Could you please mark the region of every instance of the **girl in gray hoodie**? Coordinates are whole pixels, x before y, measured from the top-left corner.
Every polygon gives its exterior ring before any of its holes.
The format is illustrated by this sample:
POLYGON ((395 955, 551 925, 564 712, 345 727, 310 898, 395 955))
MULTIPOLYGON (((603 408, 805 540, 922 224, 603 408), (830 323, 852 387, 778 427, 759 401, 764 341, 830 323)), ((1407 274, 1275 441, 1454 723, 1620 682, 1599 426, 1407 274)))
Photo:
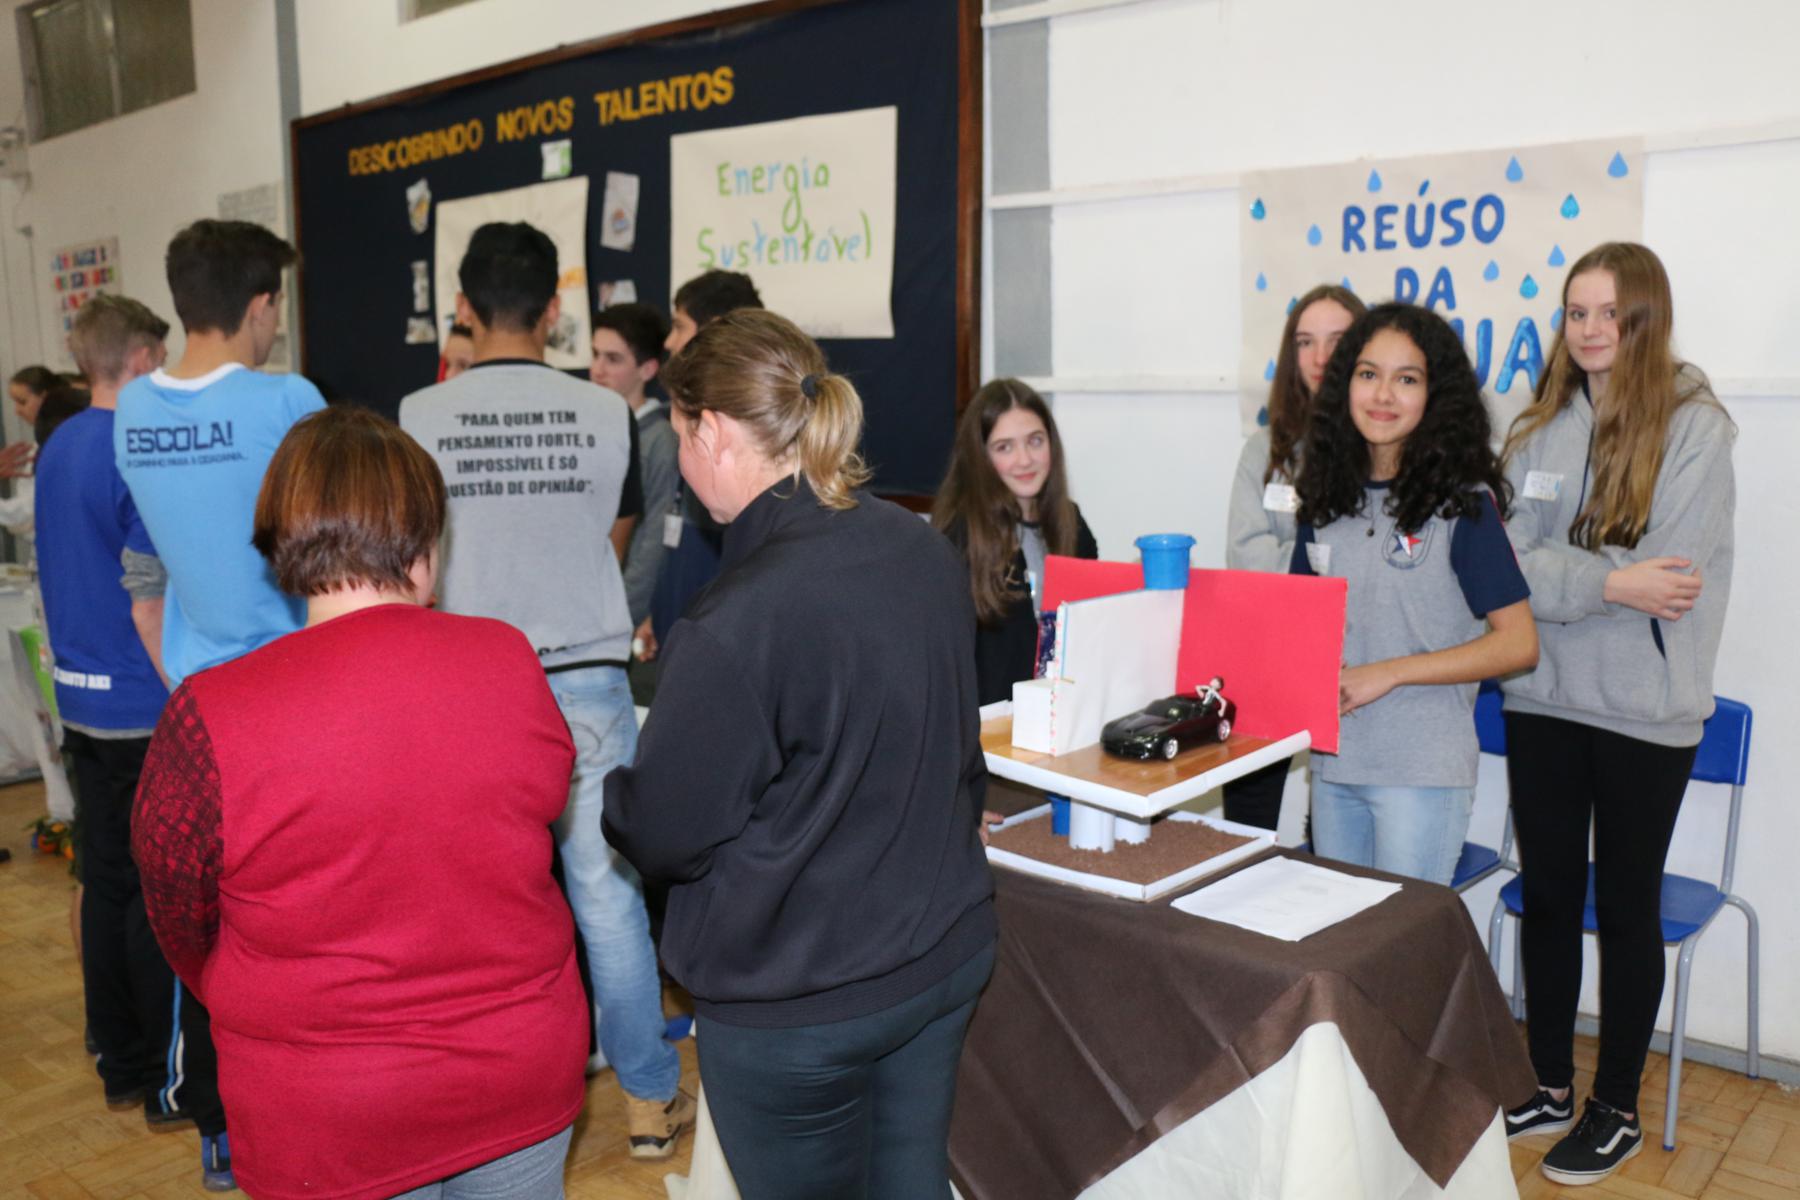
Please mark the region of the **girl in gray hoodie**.
POLYGON ((1532 1056, 1541 1091, 1507 1116, 1511 1136, 1575 1129, 1545 1156, 1543 1173, 1562 1184, 1591 1183, 1611 1173, 1641 1147, 1636 1095, 1665 979, 1659 896, 1664 862, 1704 721, 1713 712, 1713 670, 1727 605, 1733 558, 1733 425, 1698 369, 1672 358, 1672 302, 1665 268, 1650 250, 1634 243, 1607 243, 1576 260, 1564 284, 1564 316, 1533 402, 1513 423, 1503 456, 1517 502, 1508 531, 1530 586, 1541 646, 1536 670, 1504 682, 1511 801, 1524 870, 1522 940, 1532 1056), (1590 822, 1600 943, 1602 1029, 1594 1089, 1578 1126, 1574 1113, 1572 1043, 1580 981, 1590 822))

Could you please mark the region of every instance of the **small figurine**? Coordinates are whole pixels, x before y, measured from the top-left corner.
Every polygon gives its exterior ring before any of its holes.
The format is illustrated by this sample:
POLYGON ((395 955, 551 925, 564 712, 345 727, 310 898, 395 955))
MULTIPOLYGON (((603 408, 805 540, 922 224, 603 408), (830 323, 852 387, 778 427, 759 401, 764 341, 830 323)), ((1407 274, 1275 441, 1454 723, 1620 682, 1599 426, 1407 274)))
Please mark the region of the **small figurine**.
POLYGON ((1103 729, 1101 743, 1105 751, 1122 757, 1149 759, 1159 755, 1166 759, 1174 759, 1185 746, 1190 747, 1209 741, 1223 742, 1228 740, 1236 713, 1235 703, 1222 695, 1223 679, 1215 677, 1207 684, 1197 688, 1193 696, 1180 694, 1157 700, 1139 711, 1110 722, 1103 729))

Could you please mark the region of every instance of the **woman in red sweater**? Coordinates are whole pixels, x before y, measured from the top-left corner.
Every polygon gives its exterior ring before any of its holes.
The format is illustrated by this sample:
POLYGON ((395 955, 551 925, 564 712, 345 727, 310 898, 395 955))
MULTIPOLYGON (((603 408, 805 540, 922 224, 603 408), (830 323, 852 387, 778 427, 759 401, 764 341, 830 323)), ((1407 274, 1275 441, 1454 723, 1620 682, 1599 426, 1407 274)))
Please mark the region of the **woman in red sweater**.
POLYGON ((531 646, 506 624, 430 611, 447 493, 433 460, 395 425, 365 410, 333 407, 298 422, 273 457, 257 504, 253 538, 284 590, 308 598, 307 626, 241 658, 189 677, 170 699, 148 753, 134 815, 134 844, 152 924, 173 968, 210 1010, 239 1183, 259 1200, 362 1200, 408 1193, 561 1197, 562 1160, 581 1104, 588 1035, 569 910, 551 876, 551 824, 566 802, 574 748, 531 646))

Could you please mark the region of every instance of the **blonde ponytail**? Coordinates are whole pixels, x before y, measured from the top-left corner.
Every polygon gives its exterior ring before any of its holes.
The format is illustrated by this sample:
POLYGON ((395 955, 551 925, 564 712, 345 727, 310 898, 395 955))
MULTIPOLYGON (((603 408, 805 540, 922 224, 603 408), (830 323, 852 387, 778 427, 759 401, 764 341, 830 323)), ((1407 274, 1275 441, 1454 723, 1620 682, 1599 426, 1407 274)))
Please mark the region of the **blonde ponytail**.
POLYGON ((864 424, 861 399, 846 377, 837 375, 813 376, 816 398, 811 401, 812 409, 794 444, 800 470, 824 507, 837 510, 853 508, 857 502, 851 493, 869 480, 870 473, 857 450, 864 424))
POLYGON ((856 507, 854 492, 871 477, 857 450, 863 431, 862 401, 847 378, 831 374, 817 343, 786 319, 765 310, 736 310, 708 324, 664 369, 661 376, 676 408, 691 420, 707 409, 731 417, 750 431, 763 455, 772 463, 805 478, 823 507, 840 510, 856 507))

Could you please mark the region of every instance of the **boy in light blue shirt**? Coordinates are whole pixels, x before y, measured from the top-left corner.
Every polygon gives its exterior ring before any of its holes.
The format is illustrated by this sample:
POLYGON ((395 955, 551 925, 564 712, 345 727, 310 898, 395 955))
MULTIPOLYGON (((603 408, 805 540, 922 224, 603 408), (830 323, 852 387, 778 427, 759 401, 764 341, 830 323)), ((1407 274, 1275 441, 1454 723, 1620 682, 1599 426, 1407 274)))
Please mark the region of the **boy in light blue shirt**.
POLYGON ((171 687, 193 672, 228 661, 301 626, 305 614, 301 600, 280 593, 265 562, 250 543, 253 511, 269 459, 289 428, 301 417, 325 406, 318 389, 299 375, 266 375, 251 369, 267 362, 275 339, 281 300, 282 271, 297 258, 291 245, 263 227, 246 222, 200 220, 177 234, 165 256, 169 284, 187 338, 179 363, 133 381, 121 392, 113 439, 116 462, 169 575, 163 634, 163 665, 171 687))

